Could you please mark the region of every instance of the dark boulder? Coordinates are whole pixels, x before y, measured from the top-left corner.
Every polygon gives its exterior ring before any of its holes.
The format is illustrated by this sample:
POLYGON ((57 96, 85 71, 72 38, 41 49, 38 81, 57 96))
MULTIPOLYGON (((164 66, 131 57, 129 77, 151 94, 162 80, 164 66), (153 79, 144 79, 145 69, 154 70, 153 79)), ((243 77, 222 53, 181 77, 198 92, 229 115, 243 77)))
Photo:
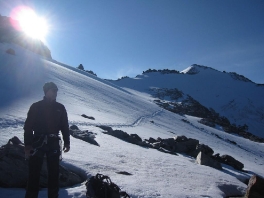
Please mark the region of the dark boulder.
POLYGON ((108 132, 114 131, 113 130, 111 127, 102 125, 98 125, 97 127, 98 127, 108 132))
MULTIPOLYGON (((27 183, 28 173, 28 161, 25 160, 24 153, 24 144, 16 137, 14 137, 5 145, 0 148, 0 187, 25 188, 27 183)), ((68 170, 64 167, 60 165, 60 172, 59 183, 60 187, 67 187, 82 183, 85 179, 78 175, 68 170)), ((47 187, 47 173, 48 175, 46 164, 46 159, 44 161, 41 172, 40 183, 40 187, 47 187)))
POLYGON ((198 164, 207 166, 220 170, 222 169, 222 167, 220 163, 209 156, 202 152, 200 152, 197 156, 196 161, 198 164))
POLYGON ((69 131, 71 136, 72 135, 75 138, 80 139, 91 144, 98 146, 100 146, 95 140, 95 136, 96 134, 92 132, 90 132, 87 130, 83 130, 83 131, 79 129, 75 129, 77 128, 78 128, 78 127, 74 125, 75 126, 71 126, 69 131))
POLYGON ((229 155, 222 155, 221 158, 221 162, 225 164, 229 165, 238 170, 242 170, 244 168, 244 164, 240 162, 231 156, 229 155))
POLYGON ((150 147, 151 147, 151 145, 147 143, 142 141, 142 137, 141 139, 137 134, 130 134, 130 135, 127 133, 121 130, 114 130, 110 127, 106 126, 97 126, 100 128, 106 131, 108 131, 103 133, 110 135, 127 142, 141 146, 150 147))
POLYGON ((244 168, 244 164, 240 162, 231 156, 229 155, 222 155, 221 157, 219 153, 216 154, 211 157, 213 158, 219 162, 230 166, 237 170, 242 170, 244 168))
POLYGON ((206 145, 202 144, 198 144, 195 149, 189 152, 188 154, 193 157, 197 157, 197 155, 201 152, 202 152, 207 155, 210 156, 212 156, 214 152, 213 149, 206 145))
POLYGON ((194 150, 199 143, 199 141, 195 139, 184 137, 186 136, 176 136, 178 137, 164 139, 158 138, 157 141, 160 142, 160 147, 161 147, 169 151, 174 152, 182 153, 186 153, 186 154, 194 150))
POLYGON ((125 140, 128 138, 129 138, 129 134, 121 130, 115 130, 107 133, 109 134, 110 132, 110 135, 114 136, 120 139, 125 140))
POLYGON ((146 141, 150 143, 154 143, 158 141, 151 137, 147 140, 146 141))
POLYGON ((142 139, 136 134, 130 134, 130 138, 131 137, 137 140, 138 141, 142 141, 142 139))
POLYGON ((178 142, 184 142, 188 140, 189 139, 185 136, 178 136, 174 137, 175 141, 178 142))
POLYGON ((264 178, 259 177, 261 176, 253 175, 250 179, 248 185, 246 193, 245 198, 263 198, 264 196, 264 178))
POLYGON ((95 118, 91 116, 88 116, 84 114, 81 115, 81 116, 88 119, 95 120, 95 118))
POLYGON ((68 128, 71 130, 79 130, 79 128, 75 125, 73 125, 68 128))
POLYGON ((188 137, 186 141, 181 141, 176 143, 175 147, 175 151, 181 153, 185 153, 187 154, 196 149, 196 147, 199 143, 199 141, 195 139, 189 138, 188 140, 188 137))

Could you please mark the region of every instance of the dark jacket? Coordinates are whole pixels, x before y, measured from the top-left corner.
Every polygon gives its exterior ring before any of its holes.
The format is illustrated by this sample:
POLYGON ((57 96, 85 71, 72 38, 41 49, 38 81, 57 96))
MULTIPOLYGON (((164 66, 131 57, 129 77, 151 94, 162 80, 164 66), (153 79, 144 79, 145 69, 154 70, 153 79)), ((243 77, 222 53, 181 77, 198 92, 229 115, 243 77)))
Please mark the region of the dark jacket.
POLYGON ((55 101, 49 102, 44 96, 44 99, 35 103, 32 104, 28 112, 27 118, 25 122, 24 129, 24 140, 25 146, 32 145, 33 141, 33 137, 36 136, 44 134, 58 134, 60 130, 62 133, 64 144, 70 144, 69 131, 69 127, 67 113, 65 107, 61 104, 55 101))

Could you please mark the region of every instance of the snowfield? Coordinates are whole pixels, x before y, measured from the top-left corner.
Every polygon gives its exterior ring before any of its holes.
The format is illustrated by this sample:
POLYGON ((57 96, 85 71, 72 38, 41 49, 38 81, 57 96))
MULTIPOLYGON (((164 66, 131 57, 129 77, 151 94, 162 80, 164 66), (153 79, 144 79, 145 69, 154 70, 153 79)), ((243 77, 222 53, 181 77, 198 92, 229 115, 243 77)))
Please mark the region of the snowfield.
POLYGON ((264 85, 258 85, 255 83, 251 82, 247 79, 233 73, 221 72, 205 66, 194 65, 178 74, 176 73, 163 74, 159 72, 147 72, 134 78, 126 78, 115 81, 110 81, 113 83, 124 88, 134 89, 141 92, 150 93, 150 88, 156 88, 160 89, 164 88, 168 89, 172 89, 176 88, 181 91, 186 95, 188 94, 204 106, 208 108, 212 108, 219 114, 228 118, 231 123, 235 123, 237 125, 242 125, 247 124, 251 133, 260 137, 264 138, 264 105, 263 101, 264 95, 264 85))
MULTIPOLYGON (((244 193, 247 186, 244 182, 254 174, 264 177, 264 144, 253 142, 237 136, 223 132, 221 128, 216 129, 205 126, 197 122, 200 118, 177 115, 162 109, 153 102, 154 98, 140 90, 142 84, 138 83, 138 87, 128 89, 111 83, 70 66, 64 65, 52 60, 46 60, 16 45, 4 43, 0 43, 0 144, 4 145, 12 136, 17 136, 23 141, 23 125, 29 108, 32 103, 42 99, 43 95, 42 87, 45 82, 52 81, 56 83, 59 89, 57 101, 65 105, 70 125, 76 124, 81 130, 88 130, 97 134, 95 140, 101 145, 99 147, 71 137, 71 149, 69 153, 63 154, 62 164, 69 168, 89 178, 97 173, 108 175, 111 179, 133 198, 153 198, 157 197, 170 198, 219 198, 234 195, 240 195, 244 193), (168 138, 179 135, 184 135, 189 138, 194 138, 211 147, 215 153, 227 154, 242 162, 247 173, 238 171, 229 166, 223 164, 223 170, 221 171, 205 166, 198 165, 193 158, 183 154, 171 155, 125 142, 112 136, 106 134, 96 125, 103 125, 110 126, 114 129, 120 129, 130 134, 134 133, 139 135, 142 139, 155 138, 168 138), (9 55, 5 51, 10 48, 14 49, 17 55, 9 55), (92 120, 81 117, 83 113, 96 119, 92 120), (133 175, 121 175, 116 172, 125 171, 133 175), (228 140, 235 141, 237 145, 231 144, 228 140), (183 122, 182 119, 188 120, 190 123, 183 122)), ((60 198, 85 198, 86 189, 84 183, 72 187, 60 189, 60 198)), ((16 189, 0 188, 0 198, 12 198, 23 197, 26 189, 16 189)), ((41 189, 39 198, 47 197, 47 189, 41 189)))

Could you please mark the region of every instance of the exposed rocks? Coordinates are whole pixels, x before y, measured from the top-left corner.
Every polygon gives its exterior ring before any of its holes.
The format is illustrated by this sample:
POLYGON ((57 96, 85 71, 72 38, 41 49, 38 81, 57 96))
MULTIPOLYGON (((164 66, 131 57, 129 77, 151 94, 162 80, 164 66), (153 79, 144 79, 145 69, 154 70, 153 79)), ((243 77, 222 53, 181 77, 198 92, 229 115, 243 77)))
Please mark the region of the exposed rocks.
POLYGON ((196 161, 198 164, 207 166, 217 169, 221 170, 222 168, 221 164, 218 162, 214 160, 209 156, 202 152, 200 152, 197 157, 196 160, 196 161))
POLYGON ((129 135, 129 134, 121 130, 114 130, 110 127, 106 126, 97 126, 106 131, 105 134, 111 135, 127 142, 146 147, 156 149, 162 152, 167 153, 174 155, 177 155, 177 153, 182 153, 186 154, 195 158, 199 164, 209 166, 221 170, 222 168, 221 163, 229 165, 236 169, 241 171, 243 169, 244 165, 240 162, 229 155, 225 155, 221 156, 217 154, 213 156, 214 150, 207 145, 199 144, 199 140, 188 138, 185 136, 178 136, 171 138, 163 139, 159 137, 155 139, 151 137, 143 141, 137 134, 133 134, 129 135))
POLYGON ((158 146, 172 152, 182 153, 186 153, 187 154, 192 151, 196 149, 196 147, 199 143, 199 141, 191 138, 187 138, 184 136, 176 136, 178 137, 164 139, 158 138, 156 142, 153 144, 152 142, 152 144, 154 148, 158 148, 158 146))
POLYGON ((96 127, 98 127, 108 132, 112 132, 113 130, 111 127, 103 125, 99 125, 96 127))
POLYGON ((124 140, 129 138, 129 134, 121 130, 116 130, 112 131, 114 130, 109 130, 108 133, 109 134, 120 139, 124 140))
POLYGON ((233 167, 238 170, 242 170, 244 168, 244 164, 233 158, 232 156, 228 155, 222 155, 221 158, 222 158, 222 162, 233 167))
POLYGON ((115 173, 118 173, 116 174, 129 175, 133 175, 131 173, 124 171, 120 171, 115 173))
MULTIPOLYGON (((205 107, 196 100, 189 95, 186 95, 181 91, 175 88, 174 89, 160 88, 152 88, 150 89, 152 96, 160 100, 153 100, 157 105, 167 110, 177 114, 184 115, 184 114, 202 118, 199 122, 207 126, 212 127, 216 127, 217 124, 222 127, 225 132, 230 133, 234 133, 252 141, 257 142, 264 143, 264 138, 258 137, 249 132, 248 131, 248 127, 245 123, 243 126, 233 124, 224 116, 222 116, 213 109, 205 107), (169 97, 169 100, 165 99, 169 97)), ((182 119, 183 122, 190 123, 186 119, 182 119)), ((234 101, 230 101, 230 107, 234 101)))
POLYGON ((228 198, 263 198, 264 196, 264 187, 263 189, 264 183, 264 178, 261 177, 257 175, 253 175, 250 179, 248 183, 247 189, 245 195, 243 196, 231 196, 228 198))
POLYGON ((252 82, 253 83, 251 80, 242 75, 240 75, 234 72, 229 72, 230 75, 233 79, 245 82, 252 82))
POLYGON ((91 116, 88 116, 84 114, 81 115, 81 116, 88 119, 95 120, 95 118, 91 116))
POLYGON ((248 185, 246 193, 245 198, 263 198, 264 196, 264 178, 259 177, 261 176, 253 175, 250 179, 248 185))
POLYGON ((115 137, 130 143, 135 144, 141 146, 149 147, 149 143, 148 145, 147 143, 142 141, 142 140, 137 134, 133 134, 129 135, 129 134, 121 130, 114 130, 110 127, 106 126, 96 126, 106 131, 108 132, 104 132, 104 133, 115 137))
POLYGON ((204 119, 202 119, 198 122, 207 126, 215 128, 214 127, 216 126, 214 122, 212 122, 207 119, 202 118, 204 119))
POLYGON ((217 154, 213 156, 214 159, 221 163, 223 163, 233 167, 234 169, 238 170, 242 170, 244 168, 244 164, 233 158, 233 157, 229 155, 225 155, 219 156, 221 155, 217 154))
POLYGON ((177 142, 184 142, 188 140, 189 139, 185 136, 178 136, 174 137, 174 140, 177 142))
POLYGON ((153 143, 152 144, 153 148, 158 149, 161 147, 161 143, 159 142, 155 142, 153 143))
POLYGON ((150 143, 152 143, 152 144, 157 142, 158 141, 153 138, 151 137, 150 136, 149 140, 146 140, 150 143))
POLYGON ((15 50, 12 49, 12 48, 8 48, 10 49, 6 50, 6 53, 13 55, 16 55, 15 50))
POLYGON ((130 134, 130 138, 131 136, 134 140, 135 138, 135 141, 142 142, 142 139, 136 134, 130 134))
MULTIPOLYGON (((28 174, 28 161, 25 160, 24 153, 24 145, 17 137, 13 137, 15 138, 10 139, 8 143, 0 148, 0 187, 7 187, 22 188, 26 187, 28 174)), ((78 175, 68 170, 64 167, 60 165, 60 178, 59 176, 60 187, 67 187, 82 183, 85 179, 78 175)), ((46 159, 44 161, 41 172, 40 183, 40 187, 47 187, 47 180, 48 174, 46 164, 46 159)))
POLYGON ((96 134, 92 132, 90 132, 87 130, 83 130, 83 131, 79 129, 76 125, 73 125, 71 126, 69 131, 72 136, 78 139, 80 139, 91 144, 98 146, 100 146, 95 140, 95 136, 96 134))
POLYGON ((201 152, 207 155, 208 156, 212 156, 214 152, 213 149, 206 145, 202 144, 198 144, 195 149, 195 150, 192 151, 188 153, 190 156, 195 157, 201 152))
POLYGON ((142 74, 145 74, 155 72, 160 72, 162 74, 180 74, 180 72, 176 70, 163 69, 163 70, 149 69, 145 71, 144 70, 142 74))

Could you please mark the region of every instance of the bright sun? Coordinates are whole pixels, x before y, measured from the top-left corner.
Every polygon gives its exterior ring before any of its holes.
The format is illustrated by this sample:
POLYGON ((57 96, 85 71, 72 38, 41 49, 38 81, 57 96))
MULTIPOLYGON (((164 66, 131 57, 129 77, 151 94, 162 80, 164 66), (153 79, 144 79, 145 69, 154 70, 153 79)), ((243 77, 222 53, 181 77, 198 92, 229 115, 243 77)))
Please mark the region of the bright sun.
POLYGON ((40 39, 40 40, 44 41, 47 33, 48 33, 48 26, 44 18, 39 17, 31 8, 25 7, 19 7, 19 9, 16 9, 14 15, 15 13, 15 17, 17 21, 18 20, 20 26, 23 32, 24 32, 29 36, 36 39, 40 39))

